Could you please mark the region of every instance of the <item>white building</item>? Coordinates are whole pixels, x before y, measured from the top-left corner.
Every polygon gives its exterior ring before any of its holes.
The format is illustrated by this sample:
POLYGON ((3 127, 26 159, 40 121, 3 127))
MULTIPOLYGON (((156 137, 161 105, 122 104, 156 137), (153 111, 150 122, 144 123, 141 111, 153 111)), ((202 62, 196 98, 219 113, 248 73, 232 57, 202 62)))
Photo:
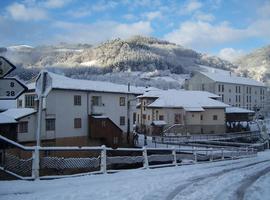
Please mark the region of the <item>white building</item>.
MULTIPOLYGON (((136 118, 136 96, 143 93, 142 88, 130 86, 129 90, 127 85, 122 85, 106 82, 83 80, 74 79, 48 72, 48 78, 51 86, 46 97, 43 102, 43 115, 41 139, 45 141, 55 141, 57 142, 52 144, 63 145, 86 145, 91 144, 89 132, 90 132, 89 117, 92 116, 103 116, 99 118, 110 120, 107 122, 117 126, 123 134, 128 132, 128 118, 130 122, 130 130, 132 130, 132 126, 136 118)), ((18 125, 18 142, 28 142, 35 141, 35 136, 37 121, 37 115, 34 111, 31 115, 21 116, 18 125)), ((35 101, 36 96, 35 92, 34 83, 29 85, 29 91, 21 96, 17 102, 17 111, 21 113, 31 108, 32 112, 37 107, 35 101)), ((2 114, 8 115, 14 118, 14 113, 16 113, 16 109, 12 109, 12 111, 8 110, 2 114)), ((101 123, 105 128, 106 122, 101 123)), ((115 142, 119 141, 119 138, 115 138, 115 142)), ((110 131, 105 133, 110 135, 110 131)))
POLYGON ((178 90, 152 90, 138 97, 140 101, 138 105, 137 118, 137 124, 141 131, 150 134, 160 134, 164 129, 164 127, 169 127, 176 124, 184 126, 183 135, 186 132, 193 134, 208 133, 225 133, 225 108, 229 106, 215 99, 219 98, 219 96, 209 93, 210 92, 178 90))
POLYGON ((195 72, 192 76, 186 83, 186 88, 189 90, 196 90, 207 91, 219 95, 224 103, 228 104, 232 106, 244 108, 255 111, 259 110, 263 110, 265 108, 266 94, 266 88, 263 83, 257 81, 252 79, 237 76, 228 71, 220 70, 216 69, 212 69, 212 71, 209 70, 205 72, 195 72))

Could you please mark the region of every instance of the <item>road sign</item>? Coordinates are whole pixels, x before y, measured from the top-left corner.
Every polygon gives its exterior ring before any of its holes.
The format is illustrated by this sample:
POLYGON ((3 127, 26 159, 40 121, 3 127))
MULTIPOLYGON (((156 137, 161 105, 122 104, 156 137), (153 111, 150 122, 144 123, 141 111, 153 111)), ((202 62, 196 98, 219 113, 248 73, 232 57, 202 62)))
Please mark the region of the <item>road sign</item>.
POLYGON ((16 68, 15 66, 6 59, 5 58, 0 56, 0 78, 3 78, 4 77, 16 68))
POLYGON ((42 95, 44 97, 46 97, 50 91, 51 90, 52 82, 52 78, 51 78, 46 70, 42 70, 44 71, 41 71, 36 80, 36 84, 35 91, 38 97, 38 98, 42 95))
POLYGON ((3 78, 5 79, 0 79, 0 100, 13 100, 18 98, 21 94, 27 90, 27 87, 22 83, 15 78, 3 78))

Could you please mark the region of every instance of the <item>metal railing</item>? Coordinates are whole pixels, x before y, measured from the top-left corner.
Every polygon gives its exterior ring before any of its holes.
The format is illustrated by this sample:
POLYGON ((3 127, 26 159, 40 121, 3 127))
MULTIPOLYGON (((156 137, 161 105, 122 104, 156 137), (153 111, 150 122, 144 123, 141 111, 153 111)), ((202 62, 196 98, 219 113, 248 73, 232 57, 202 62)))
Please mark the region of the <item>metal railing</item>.
POLYGON ((174 143, 176 144, 181 143, 194 142, 209 141, 228 140, 246 137, 244 138, 251 137, 257 137, 259 136, 259 132, 257 131, 248 131, 246 132, 227 133, 225 134, 200 134, 185 136, 163 136, 165 137, 157 136, 152 136, 153 138, 156 142, 165 143, 174 143))
POLYGON ((0 150, 1 154, 0 169, 21 179, 42 179, 57 178, 75 176, 86 174, 93 174, 108 173, 122 170, 138 168, 143 169, 170 166, 177 166, 185 164, 194 164, 203 161, 209 161, 241 158, 243 157, 254 156, 258 153, 254 148, 240 148, 228 149, 224 148, 220 149, 201 149, 193 148, 191 153, 189 148, 149 148, 145 147, 141 148, 121 148, 113 149, 105 146, 93 147, 43 147, 37 146, 31 147, 23 146, 0 135, 0 150))

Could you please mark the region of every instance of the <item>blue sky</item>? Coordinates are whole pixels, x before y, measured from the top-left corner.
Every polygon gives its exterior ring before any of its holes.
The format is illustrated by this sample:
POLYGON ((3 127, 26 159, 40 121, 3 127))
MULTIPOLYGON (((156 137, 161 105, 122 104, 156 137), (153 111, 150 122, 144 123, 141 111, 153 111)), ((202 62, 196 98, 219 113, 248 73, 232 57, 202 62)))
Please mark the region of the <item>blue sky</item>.
POLYGON ((204 53, 208 53, 221 56, 221 57, 232 60, 239 55, 249 52, 257 48, 270 44, 270 0, 137 0, 116 0, 112 1, 102 0, 99 1, 89 0, 15 0, 0 0, 0 46, 7 46, 21 44, 26 44, 35 46, 45 44, 53 44, 61 42, 74 43, 86 43, 97 44, 108 39, 119 38, 128 38, 134 35, 142 35, 151 36, 167 40, 204 53))

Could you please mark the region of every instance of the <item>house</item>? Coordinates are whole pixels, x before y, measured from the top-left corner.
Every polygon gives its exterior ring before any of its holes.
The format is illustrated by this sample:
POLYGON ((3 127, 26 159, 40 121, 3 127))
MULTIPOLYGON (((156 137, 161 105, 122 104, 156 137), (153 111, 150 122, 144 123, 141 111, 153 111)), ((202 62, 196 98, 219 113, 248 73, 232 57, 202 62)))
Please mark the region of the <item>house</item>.
MULTIPOLYGON (((142 88, 105 82, 73 79, 46 71, 49 85, 49 89, 47 89, 47 94, 43 101, 41 136, 44 145, 54 145, 61 146, 74 145, 79 146, 92 145, 107 144, 111 146, 115 146, 126 143, 133 123, 135 122, 136 114, 136 97, 144 92, 142 88), (90 119, 97 119, 98 115, 103 121, 90 119), (100 128, 98 133, 93 133, 93 130, 96 130, 100 128), (109 127, 114 127, 111 133, 109 127), (116 137, 110 137, 112 133, 116 137)), ((17 108, 7 110, 4 114, 14 117, 12 113, 20 112, 31 109, 33 112, 26 116, 14 119, 18 122, 18 131, 17 135, 18 142, 29 143, 34 142, 36 138, 35 134, 37 129, 37 121, 35 83, 28 85, 29 90, 17 100, 17 108)))
POLYGON ((228 71, 221 70, 202 66, 204 71, 198 71, 193 74, 190 79, 187 80, 186 85, 186 89, 191 90, 196 90, 207 91, 219 95, 224 103, 228 104, 235 107, 245 108, 251 110, 255 111, 264 110, 265 106, 266 96, 266 88, 263 83, 257 81, 249 78, 241 77, 235 75, 228 71))
POLYGON ((254 111, 245 109, 244 108, 234 107, 226 107, 225 111, 226 115, 226 118, 227 132, 234 132, 249 131, 247 122, 252 121, 255 113, 254 111), (244 124, 247 126, 242 126, 242 124, 244 124))
POLYGON ((163 132, 165 128, 171 127, 178 125, 183 130, 178 130, 179 133, 185 134, 190 133, 190 134, 209 133, 225 133, 225 109, 228 105, 216 100, 220 97, 209 92, 197 91, 175 90, 152 90, 147 92, 142 95, 138 96, 139 101, 137 115, 137 126, 139 127, 140 131, 150 135, 159 135, 163 132))

